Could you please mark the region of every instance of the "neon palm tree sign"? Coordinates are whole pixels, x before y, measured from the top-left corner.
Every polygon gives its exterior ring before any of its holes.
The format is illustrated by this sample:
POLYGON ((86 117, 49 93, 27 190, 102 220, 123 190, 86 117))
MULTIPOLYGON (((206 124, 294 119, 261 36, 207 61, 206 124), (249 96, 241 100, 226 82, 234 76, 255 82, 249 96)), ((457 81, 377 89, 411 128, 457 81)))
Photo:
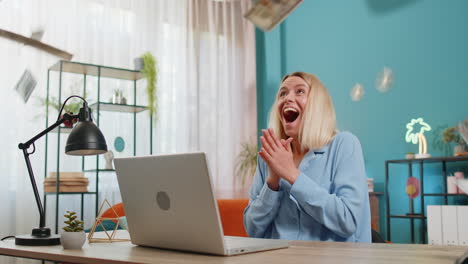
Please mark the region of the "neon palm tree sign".
POLYGON ((427 158, 431 156, 427 152, 427 141, 425 135, 424 137, 424 132, 426 131, 430 131, 431 129, 430 125, 424 122, 423 118, 418 118, 416 119, 412 119, 411 122, 406 125, 407 130, 405 138, 406 142, 415 144, 419 143, 419 153, 415 155, 415 158, 427 158), (419 126, 419 131, 417 128, 418 124, 419 126))

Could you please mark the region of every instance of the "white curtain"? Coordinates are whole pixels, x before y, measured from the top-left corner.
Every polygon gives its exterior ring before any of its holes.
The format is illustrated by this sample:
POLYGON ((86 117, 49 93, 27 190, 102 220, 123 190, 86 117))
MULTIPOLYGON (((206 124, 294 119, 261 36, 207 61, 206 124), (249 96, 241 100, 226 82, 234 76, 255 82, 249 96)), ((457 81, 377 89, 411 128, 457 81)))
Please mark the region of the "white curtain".
MULTIPOLYGON (((159 114, 153 132, 153 153, 170 153, 196 151, 204 151, 208 154, 212 179, 217 191, 235 190, 234 177, 235 156, 240 152, 242 142, 256 142, 256 107, 254 27, 242 17, 250 5, 251 0, 159 0, 105 0, 2 0, 0 4, 0 28, 26 36, 40 28, 44 30, 42 41, 72 53, 74 61, 124 68, 133 68, 133 59, 148 50, 157 58, 159 68, 158 87, 159 114)), ((0 82, 2 89, 0 144, 0 217, 0 236, 29 233, 38 223, 38 215, 23 156, 17 145, 27 140, 45 128, 45 108, 37 104, 39 97, 45 98, 47 83, 47 69, 59 59, 43 51, 0 37, 0 82), (37 86, 28 102, 24 103, 14 89, 16 83, 25 69, 29 69, 37 80, 37 86)), ((113 120, 102 123, 109 148, 113 148, 114 137, 121 136, 131 146, 133 124, 121 116, 112 116, 113 120)), ((105 198, 112 204, 121 201, 114 173, 100 175, 100 202, 105 198)), ((36 144, 36 152, 30 157, 42 197, 43 191, 45 141, 43 137, 36 144)), ((67 76, 63 78, 62 97, 81 92, 83 76, 67 76)), ((122 88, 130 98, 132 84, 120 81, 106 80, 101 83, 104 101, 108 99, 116 87, 122 88)), ((149 142, 149 122, 138 121, 138 134, 137 149, 146 150, 149 142)), ((67 210, 79 211, 80 201, 79 196, 61 196, 59 210, 60 216, 67 210)), ((61 170, 81 170, 81 160, 70 158, 61 153, 61 170)), ((85 216, 86 228, 94 222, 94 197, 85 198, 85 216)), ((47 204, 47 226, 54 227, 55 204, 52 195, 47 204)), ((87 82, 90 101, 95 101, 96 83, 91 77, 87 82)), ((49 145, 48 158, 49 162, 56 159, 57 149, 49 145)), ((50 87, 57 87, 57 75, 52 72, 50 87)), ((136 100, 141 104, 145 102, 145 92, 141 92, 136 100)), ((125 151, 115 156, 133 155, 132 151, 125 151)), ((52 112, 49 119, 49 126, 53 121, 57 112, 52 112)), ((53 171, 55 166, 48 165, 47 173, 53 171)), ((49 144, 54 145, 54 137, 50 135, 49 144)), ((145 84, 139 83, 138 87, 144 91, 145 84)), ((139 150, 137 154, 149 154, 139 150)), ((63 148, 66 137, 61 142, 63 148)))

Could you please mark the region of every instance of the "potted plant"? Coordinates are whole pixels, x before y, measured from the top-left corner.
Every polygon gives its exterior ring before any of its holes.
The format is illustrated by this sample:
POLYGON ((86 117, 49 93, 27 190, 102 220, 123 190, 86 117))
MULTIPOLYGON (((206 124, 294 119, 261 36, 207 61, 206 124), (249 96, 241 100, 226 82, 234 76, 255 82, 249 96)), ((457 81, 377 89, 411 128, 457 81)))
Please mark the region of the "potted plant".
POLYGON ((242 187, 253 177, 257 166, 257 161, 258 149, 256 144, 248 143, 243 143, 241 152, 237 155, 236 160, 236 175, 239 179, 242 187))
POLYGON ((76 213, 68 211, 64 216, 67 220, 63 222, 67 225, 61 229, 63 229, 61 234, 61 238, 60 238, 62 246, 66 249, 80 249, 83 245, 86 239, 86 236, 84 231, 84 222, 77 219, 76 213))
POLYGON ((143 67, 141 71, 147 79, 147 85, 146 89, 148 100, 148 108, 150 116, 157 118, 156 117, 158 105, 157 102, 157 76, 158 72, 157 67, 157 62, 154 56, 149 52, 145 52, 141 57, 143 61, 143 67))
MULTIPOLYGON (((79 110, 82 106, 82 102, 81 100, 77 100, 71 99, 64 107, 63 111, 67 113, 79 114, 79 110)), ((44 98, 39 98, 39 102, 41 106, 44 106, 48 105, 52 108, 56 110, 57 112, 60 111, 61 104, 58 103, 58 98, 52 96, 48 99, 44 98)), ((68 121, 65 121, 64 124, 65 127, 72 127, 74 123, 78 122, 76 121, 78 120, 74 119, 73 124, 68 121)), ((86 96, 82 97, 86 99, 86 96)))
POLYGON ((432 146, 437 150, 441 151, 443 155, 447 156, 451 155, 451 151, 452 151, 450 144, 444 142, 443 138, 443 134, 445 130, 447 127, 447 125, 443 125, 436 127, 431 134, 433 135, 432 142, 432 146))
POLYGON ((446 128, 442 134, 442 138, 443 142, 447 143, 454 142, 457 144, 454 148, 454 155, 456 155, 459 153, 463 153, 467 151, 466 149, 467 149, 466 143, 463 138, 461 134, 459 132, 458 127, 454 126, 456 127, 450 127, 446 128))

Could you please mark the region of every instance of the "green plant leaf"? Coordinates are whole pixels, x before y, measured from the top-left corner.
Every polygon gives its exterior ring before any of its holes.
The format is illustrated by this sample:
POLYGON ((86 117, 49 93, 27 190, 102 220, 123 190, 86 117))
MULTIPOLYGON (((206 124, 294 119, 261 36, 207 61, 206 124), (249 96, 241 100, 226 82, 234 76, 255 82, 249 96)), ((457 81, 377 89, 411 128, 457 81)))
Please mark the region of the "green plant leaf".
POLYGON ((157 118, 158 109, 157 90, 157 77, 158 73, 157 66, 157 62, 154 56, 149 52, 145 52, 141 57, 144 62, 144 67, 142 71, 141 71, 145 76, 147 80, 147 88, 146 88, 148 99, 148 107, 149 113, 153 118, 157 118))
POLYGON ((67 211, 68 214, 66 214, 63 216, 69 220, 63 222, 68 226, 63 227, 63 231, 64 230, 68 232, 78 232, 83 231, 84 227, 84 222, 79 220, 77 220, 76 212, 73 212, 67 211))

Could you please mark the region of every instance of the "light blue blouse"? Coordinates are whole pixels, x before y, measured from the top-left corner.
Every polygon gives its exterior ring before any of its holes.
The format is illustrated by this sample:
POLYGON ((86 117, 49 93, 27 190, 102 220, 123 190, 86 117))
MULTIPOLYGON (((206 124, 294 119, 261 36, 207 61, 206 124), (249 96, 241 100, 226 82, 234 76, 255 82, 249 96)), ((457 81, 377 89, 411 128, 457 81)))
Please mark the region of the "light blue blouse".
POLYGON ((354 242, 371 242, 371 231, 369 199, 362 151, 359 139, 349 132, 339 132, 330 143, 321 149, 311 150, 305 155, 299 166, 300 173, 293 185, 281 178, 278 191, 271 190, 266 183, 269 172, 268 167, 259 156, 257 168, 250 191, 250 199, 248 207, 244 210, 244 225, 249 237, 297 240, 341 241, 354 242))

